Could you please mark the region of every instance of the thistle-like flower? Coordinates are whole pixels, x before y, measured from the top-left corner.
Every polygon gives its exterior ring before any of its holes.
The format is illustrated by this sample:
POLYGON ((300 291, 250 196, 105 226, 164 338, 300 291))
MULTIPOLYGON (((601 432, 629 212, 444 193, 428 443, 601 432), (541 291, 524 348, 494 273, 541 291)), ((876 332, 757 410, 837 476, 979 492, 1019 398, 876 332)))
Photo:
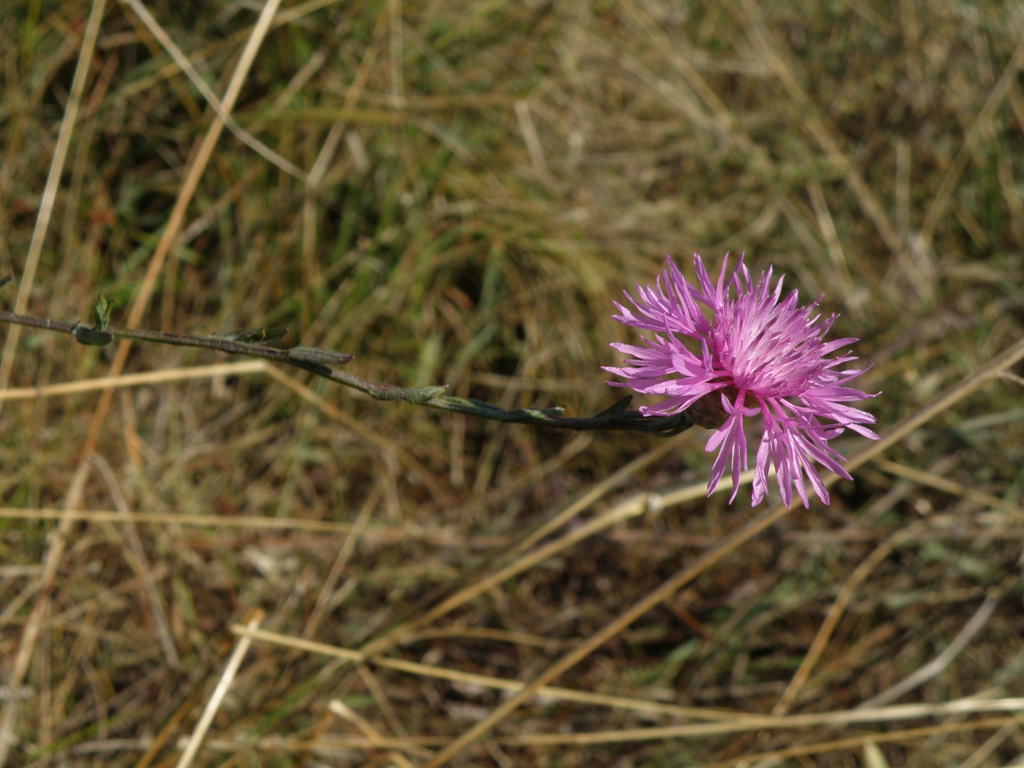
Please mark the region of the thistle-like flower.
POLYGON ((756 456, 751 505, 758 505, 768 494, 768 472, 773 464, 783 501, 789 506, 794 486, 805 507, 809 506, 804 476, 825 505, 830 498, 814 463, 851 480, 841 463, 845 461, 827 442, 849 429, 871 439, 879 436, 863 425, 875 423, 873 415, 845 404, 872 396, 845 385, 865 369, 838 370, 840 366, 858 359, 846 352, 837 357, 828 357, 856 341, 855 337, 824 341, 836 315, 821 320, 816 302, 800 308, 796 289, 781 301, 783 278, 773 288, 771 268, 754 283, 742 257, 730 272, 726 255, 716 284, 712 282, 699 255, 694 254, 695 286, 685 278, 670 257, 655 285, 637 287, 637 299, 625 293, 633 309, 615 302, 617 322, 654 332, 642 346, 616 343, 610 346, 628 357, 623 367, 604 368, 626 380, 609 384, 628 387, 639 393, 665 396, 659 403, 639 409, 646 415, 671 415, 688 410, 696 424, 715 430, 704 447, 707 452, 717 451, 708 485, 709 496, 729 467, 733 483, 732 502, 737 493, 740 473, 748 467, 744 417, 761 417, 761 439, 756 456))

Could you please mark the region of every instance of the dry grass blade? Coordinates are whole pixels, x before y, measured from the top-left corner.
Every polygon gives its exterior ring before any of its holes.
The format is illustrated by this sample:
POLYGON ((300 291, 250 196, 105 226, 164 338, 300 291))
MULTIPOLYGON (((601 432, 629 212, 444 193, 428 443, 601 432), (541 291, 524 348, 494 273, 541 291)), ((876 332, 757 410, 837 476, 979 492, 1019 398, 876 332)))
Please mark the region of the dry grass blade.
MULTIPOLYGON (((258 140, 250 133, 238 125, 230 113, 230 107, 226 107, 200 76, 190 62, 140 0, 122 0, 140 19, 187 76, 217 115, 218 119, 237 137, 261 156, 305 184, 311 184, 312 180, 299 168, 258 140)), ((268 25, 273 17, 272 13, 267 21, 268 25)))
POLYGON ((9 400, 34 400, 40 398, 63 396, 130 387, 135 387, 201 379, 209 380, 219 377, 268 372, 268 365, 262 361, 245 361, 236 363, 230 363, 112 376, 33 387, 10 388, 0 391, 0 401, 9 400))
POLYGON ((628 0, 608 4, 266 2, 210 4, 152 0, 82 4, 12 0, 0 23, 0 284, 0 335, 17 316, 31 326, 7 335, 0 373, 0 764, 136 766, 259 764, 518 766, 900 765, 975 768, 1017 761, 1021 711, 1021 467, 1024 463, 1024 171, 1021 166, 1020 11, 1002 2, 758 4, 628 0), (614 301, 653 279, 670 253, 685 270, 694 250, 714 269, 725 251, 740 252, 754 274, 769 267, 852 343, 866 370, 858 381, 883 439, 871 444, 848 431, 833 440, 854 480, 827 479, 829 506, 749 509, 751 470, 732 505, 725 484, 708 497, 709 433, 559 432, 537 426, 554 414, 618 413, 605 371, 637 336, 612 319, 614 301), (75 340, 100 343, 116 330, 211 340, 211 345, 83 346, 67 338, 103 295, 114 312, 104 330, 80 325, 75 340), (195 753, 181 757, 229 656, 251 641, 195 753), (274 351, 252 362, 213 359, 222 341, 274 351), (262 630, 243 625, 259 609, 262 630))
MULTIPOLYGON (((241 636, 230 656, 218 681, 174 768, 187 768, 192 764, 213 721, 238 672, 240 667, 252 644, 250 637, 241 636)), ((256 630, 265 617, 258 611, 245 626, 248 631, 256 630)))
MULTIPOLYGON (((89 70, 106 7, 106 0, 94 0, 82 38, 82 43, 66 108, 54 150, 33 231, 31 243, 25 260, 15 304, 15 312, 24 312, 31 291, 33 287, 45 239, 48 234, 60 185, 87 81, 89 70)), ((15 352, 20 336, 19 329, 14 329, 7 337, 0 359, 0 389, 6 388, 14 362, 15 352)), ((3 738, 0 738, 0 765, 4 764, 3 738)))
MULTIPOLYGON (((218 114, 196 149, 193 160, 183 181, 161 237, 149 262, 144 279, 127 318, 127 327, 132 330, 138 326, 155 289, 157 279, 163 268, 172 246, 184 223, 185 216, 201 177, 205 171, 225 126, 223 119, 218 114)), ((256 54, 280 5, 280 0, 268 0, 263 6, 258 20, 235 68, 221 104, 224 115, 229 115, 247 78, 256 54)), ((97 406, 83 450, 86 455, 92 453, 108 411, 113 394, 113 390, 106 390, 97 406)), ((111 366, 111 376, 118 376, 123 370, 131 345, 128 341, 118 344, 116 356, 111 366)))

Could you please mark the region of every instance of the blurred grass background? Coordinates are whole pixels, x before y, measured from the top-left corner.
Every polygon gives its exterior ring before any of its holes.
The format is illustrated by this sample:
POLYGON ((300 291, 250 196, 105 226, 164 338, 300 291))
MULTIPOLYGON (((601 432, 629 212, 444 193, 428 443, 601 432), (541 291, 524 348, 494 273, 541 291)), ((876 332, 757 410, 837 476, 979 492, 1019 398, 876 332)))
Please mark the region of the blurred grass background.
MULTIPOLYGON (((817 297, 872 369, 861 381, 882 432, 1022 338, 1024 195, 1024 17, 1016 5, 997 2, 457 2, 284 2, 230 111, 235 123, 286 162, 274 162, 226 130, 215 146, 140 319, 142 327, 201 334, 269 324, 289 327, 289 341, 354 353, 354 374, 400 385, 438 384, 506 407, 564 405, 571 414, 596 413, 617 398, 599 367, 618 362, 607 343, 629 336, 610 319, 613 299, 659 272, 668 252, 689 272, 690 255, 745 251, 755 273, 773 264, 806 301, 817 297)), ((638 492, 693 486, 689 500, 629 517, 559 551, 403 637, 383 657, 524 682, 753 516, 745 488, 734 505, 702 493, 710 464, 700 429, 665 441, 630 434, 567 434, 486 423, 363 397, 300 374, 222 373, 117 390, 88 458, 100 389, 45 398, 15 389, 105 376, 115 352, 85 348, 60 335, 25 330, 3 350, 9 397, 0 413, 0 733, 7 765, 174 765, 238 639, 231 626, 254 617, 278 638, 253 643, 192 765, 418 765, 492 711, 506 695, 468 677, 446 680, 285 646, 287 637, 357 650, 516 557, 515 544, 587 493, 592 495, 568 531, 638 492), (65 531, 63 551, 54 559, 55 514, 71 497, 86 514, 65 531)), ((832 491, 832 506, 798 510, 575 665, 555 685, 668 706, 660 710, 548 696, 531 700, 450 761, 452 765, 637 766, 729 765, 790 749, 762 766, 994 766, 1020 764, 1024 739, 1017 716, 925 715, 906 721, 701 731, 708 721, 743 722, 747 715, 845 713, 866 702, 936 705, 966 696, 1024 696, 1020 570, 1024 400, 1018 368, 930 421, 832 491), (627 730, 683 724, 693 733, 627 738, 627 730), (792 683, 819 636, 814 663, 792 683)), ((264 3, 107 3, 27 305, 30 314, 87 321, 99 293, 115 302, 115 326, 144 292, 155 249, 216 114, 138 10, 147 10, 213 91, 223 95, 264 3)), ((15 304, 87 26, 86 3, 15 0, 0 19, 0 274, 13 273, 2 304, 15 304)), ((181 371, 225 360, 192 349, 134 345, 125 371, 181 371)))

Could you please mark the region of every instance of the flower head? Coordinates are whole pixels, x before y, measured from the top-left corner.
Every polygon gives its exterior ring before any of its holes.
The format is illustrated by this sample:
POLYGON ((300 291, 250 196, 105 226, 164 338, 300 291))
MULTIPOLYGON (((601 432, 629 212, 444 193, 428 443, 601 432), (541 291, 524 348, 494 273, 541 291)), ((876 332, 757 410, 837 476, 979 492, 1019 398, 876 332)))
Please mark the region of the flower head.
POLYGON ((718 452, 712 467, 708 495, 730 467, 735 499, 741 473, 748 465, 744 418, 761 416, 761 439, 756 456, 751 505, 756 505, 768 494, 768 471, 773 465, 784 503, 791 504, 794 486, 805 507, 809 505, 804 477, 825 504, 829 502, 828 492, 817 473, 816 463, 847 479, 852 479, 842 466, 843 458, 827 442, 848 429, 875 440, 879 436, 863 425, 875 423, 873 415, 845 404, 872 396, 846 385, 865 369, 839 369, 856 358, 843 351, 857 339, 823 340, 837 316, 821 319, 815 302, 800 308, 796 290, 782 299, 782 277, 773 288, 771 268, 754 283, 742 257, 730 272, 727 254, 716 283, 712 282, 699 255, 694 254, 696 285, 689 282, 669 257, 666 268, 653 286, 638 286, 636 299, 625 293, 633 308, 615 302, 618 322, 653 332, 643 345, 612 343, 611 347, 628 356, 623 367, 606 367, 626 382, 608 382, 641 393, 665 396, 659 403, 639 409, 645 415, 671 415, 688 410, 695 423, 714 429, 704 450, 718 452))

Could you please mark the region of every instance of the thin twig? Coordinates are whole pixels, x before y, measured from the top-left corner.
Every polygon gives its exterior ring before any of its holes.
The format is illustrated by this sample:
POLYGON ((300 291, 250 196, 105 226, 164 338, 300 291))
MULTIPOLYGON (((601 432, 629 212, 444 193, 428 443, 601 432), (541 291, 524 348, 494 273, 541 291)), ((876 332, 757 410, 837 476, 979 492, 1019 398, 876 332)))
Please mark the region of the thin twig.
POLYGON ((369 381, 339 369, 352 359, 352 355, 314 347, 277 348, 269 344, 240 339, 274 339, 278 335, 266 328, 236 334, 197 336, 136 329, 121 329, 108 326, 103 319, 94 327, 79 323, 0 311, 0 322, 71 334, 79 343, 91 346, 104 346, 116 340, 130 340, 211 349, 223 353, 257 357, 300 368, 383 401, 398 401, 505 423, 515 423, 578 431, 591 430, 637 431, 662 436, 679 434, 693 425, 686 413, 662 417, 645 416, 637 410, 627 410, 631 397, 624 397, 607 409, 591 417, 564 417, 562 407, 532 408, 508 410, 477 399, 446 395, 447 385, 404 387, 369 381))

